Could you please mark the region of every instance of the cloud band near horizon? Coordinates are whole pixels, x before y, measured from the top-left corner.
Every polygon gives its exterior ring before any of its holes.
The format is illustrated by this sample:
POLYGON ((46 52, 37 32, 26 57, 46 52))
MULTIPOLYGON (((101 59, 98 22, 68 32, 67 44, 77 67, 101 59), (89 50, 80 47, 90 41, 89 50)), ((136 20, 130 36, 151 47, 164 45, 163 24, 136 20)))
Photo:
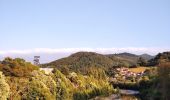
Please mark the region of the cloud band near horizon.
POLYGON ((160 52, 170 51, 170 48, 139 48, 130 47, 126 48, 62 48, 58 49, 44 48, 27 49, 25 50, 11 50, 3 51, 5 50, 0 50, 0 54, 1 56, 12 55, 18 55, 16 54, 22 55, 37 54, 50 54, 65 53, 73 53, 83 51, 91 52, 95 52, 103 54, 109 54, 120 53, 125 52, 137 54, 142 54, 146 53, 148 54, 155 55, 160 52))

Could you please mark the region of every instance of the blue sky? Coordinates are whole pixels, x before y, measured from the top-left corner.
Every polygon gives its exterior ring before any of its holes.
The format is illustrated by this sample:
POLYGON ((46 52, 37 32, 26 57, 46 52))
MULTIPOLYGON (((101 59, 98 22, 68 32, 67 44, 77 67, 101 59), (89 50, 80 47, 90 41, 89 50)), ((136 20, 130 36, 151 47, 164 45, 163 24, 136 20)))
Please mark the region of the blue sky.
POLYGON ((50 48, 54 49, 59 48, 126 48, 130 47, 137 48, 169 48, 170 40, 170 0, 0 0, 0 37, 1 35, 0 43, 1 47, 0 50, 4 51, 9 50, 18 50, 40 48, 50 48))

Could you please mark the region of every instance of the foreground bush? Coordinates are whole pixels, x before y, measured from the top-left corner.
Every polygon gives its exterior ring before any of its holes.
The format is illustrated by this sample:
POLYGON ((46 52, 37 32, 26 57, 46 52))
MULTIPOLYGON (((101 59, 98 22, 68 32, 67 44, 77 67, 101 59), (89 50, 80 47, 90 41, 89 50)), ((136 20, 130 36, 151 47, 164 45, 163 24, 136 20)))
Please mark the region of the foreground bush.
POLYGON ((85 100, 93 98, 100 95, 105 96, 107 96, 115 92, 115 90, 108 82, 108 78, 104 70, 100 68, 94 67, 89 68, 89 71, 85 74, 87 75, 83 75, 80 73, 78 74, 74 72, 69 72, 68 70, 67 74, 60 73, 62 72, 58 70, 57 69, 53 71, 53 73, 48 74, 44 73, 46 72, 40 71, 38 67, 31 64, 32 63, 25 62, 25 60, 17 58, 15 59, 7 58, 1 62, 0 65, 0 69, 4 72, 7 77, 7 84, 1 72, 0 74, 0 100, 7 100, 5 99, 14 100, 85 100), (10 92, 9 94, 9 90, 10 88, 10 92))
POLYGON ((40 68, 36 66, 31 64, 30 62, 26 62, 24 59, 18 58, 13 59, 8 57, 4 59, 0 64, 0 71, 1 71, 3 72, 5 76, 9 76, 22 77, 28 77, 32 71, 37 70, 40 68))
POLYGON ((170 62, 168 63, 164 63, 159 65, 158 69, 158 73, 159 87, 158 86, 159 90, 159 91, 162 95, 162 99, 165 100, 170 100, 170 62))
POLYGON ((91 75, 87 76, 84 76, 80 74, 76 75, 72 75, 71 77, 71 74, 69 79, 74 79, 75 81, 75 79, 78 81, 74 82, 73 83, 77 86, 79 87, 77 88, 76 89, 76 90, 73 95, 73 99, 76 100, 85 100, 93 98, 97 96, 106 96, 111 95, 111 94, 116 92, 116 89, 112 89, 114 88, 109 84, 105 74, 103 71, 99 70, 98 69, 99 72, 94 73, 93 74, 97 75, 95 76, 94 77, 91 73, 91 75), (100 72, 101 72, 102 73, 98 73, 100 72))
POLYGON ((58 70, 56 70, 52 76, 55 81, 57 86, 56 87, 56 100, 72 100, 72 95, 74 91, 73 89, 74 89, 72 84, 70 80, 66 78, 67 77, 58 70))
POLYGON ((46 75, 42 72, 38 71, 34 71, 33 73, 32 71, 32 78, 30 80, 28 87, 26 91, 25 96, 23 96, 23 99, 30 100, 55 100, 56 92, 56 85, 55 81, 51 78, 51 76, 46 75))
POLYGON ((9 99, 12 100, 21 100, 22 96, 25 95, 26 92, 24 92, 28 89, 29 79, 30 78, 20 77, 8 77, 10 76, 6 77, 7 81, 8 85, 9 83, 10 89, 10 94, 9 99))
POLYGON ((100 74, 102 74, 102 78, 97 71, 99 77, 95 76, 95 77, 92 75, 86 76, 79 74, 73 72, 66 76, 63 74, 58 70, 57 69, 54 73, 54 78, 57 84, 58 89, 56 90, 61 90, 56 93, 58 93, 58 97, 57 100, 85 100, 93 98, 100 95, 107 96, 111 94, 116 92, 116 91, 108 82, 107 77, 106 79, 105 74, 103 77, 103 72, 100 74))
POLYGON ((1 71, 0 73, 0 100, 7 100, 8 96, 9 98, 10 88, 8 84, 7 84, 5 79, 4 74, 3 76, 1 71))

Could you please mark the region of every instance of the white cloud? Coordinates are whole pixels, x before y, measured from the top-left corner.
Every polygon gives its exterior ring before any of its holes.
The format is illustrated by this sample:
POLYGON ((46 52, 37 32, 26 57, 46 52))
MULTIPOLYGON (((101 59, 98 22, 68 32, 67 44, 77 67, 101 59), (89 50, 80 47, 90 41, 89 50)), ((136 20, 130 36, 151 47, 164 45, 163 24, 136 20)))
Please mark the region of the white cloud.
POLYGON ((95 52, 103 54, 110 54, 126 52, 137 54, 141 54, 146 53, 153 55, 155 55, 160 52, 169 51, 170 51, 170 49, 166 48, 138 48, 131 47, 127 48, 63 48, 59 49, 43 48, 30 49, 24 50, 12 50, 4 51, 0 50, 0 60, 4 59, 2 58, 9 56, 7 57, 18 58, 16 57, 22 58, 30 62, 32 62, 34 58, 32 58, 36 55, 42 56, 41 57, 40 62, 43 63, 45 63, 53 61, 57 59, 58 59, 69 56, 70 54, 81 51, 95 52))
POLYGON ((13 55, 22 54, 22 55, 42 53, 47 54, 65 53, 73 53, 81 51, 95 52, 100 53, 106 54, 113 53, 117 53, 126 52, 138 54, 146 53, 155 55, 156 54, 160 52, 169 51, 170 49, 168 48, 139 48, 129 47, 127 48, 63 48, 59 49, 43 48, 30 49, 26 50, 12 50, 4 51, 0 51, 0 55, 13 55))

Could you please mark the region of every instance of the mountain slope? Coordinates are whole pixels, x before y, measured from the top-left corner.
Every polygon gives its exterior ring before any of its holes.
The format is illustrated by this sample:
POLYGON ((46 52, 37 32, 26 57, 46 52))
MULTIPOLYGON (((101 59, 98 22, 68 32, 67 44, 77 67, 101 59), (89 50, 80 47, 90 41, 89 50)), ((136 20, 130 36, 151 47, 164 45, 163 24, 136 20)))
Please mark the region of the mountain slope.
POLYGON ((160 53, 153 58, 154 59, 149 60, 149 64, 150 66, 154 66, 160 64, 161 63, 170 62, 170 52, 162 52, 164 53, 160 53))
POLYGON ((98 67, 102 68, 107 71, 109 68, 114 67, 123 67, 136 66, 139 56, 137 55, 132 54, 128 53, 115 54, 105 55, 100 54, 92 52, 80 52, 73 54, 68 57, 57 60, 46 64, 43 64, 42 67, 53 67, 57 68, 61 70, 64 68, 70 71, 80 72, 85 74, 89 67, 98 67))
POLYGON ((118 63, 119 65, 117 66, 126 66, 124 67, 132 66, 136 66, 137 64, 137 62, 139 58, 140 57, 134 54, 128 53, 124 52, 126 53, 114 54, 106 55, 115 62, 115 61, 120 63, 118 63), (116 61, 115 59, 116 57, 116 61))
POLYGON ((155 57, 148 54, 141 54, 143 55, 138 55, 141 57, 147 60, 153 59, 155 57))
POLYGON ((88 67, 100 67, 104 69, 106 69, 110 67, 112 67, 113 63, 113 61, 109 58, 104 55, 99 54, 91 52, 80 52, 76 53, 71 55, 71 56, 57 60, 47 64, 41 65, 44 67, 48 67, 48 66, 52 67, 53 66, 59 68, 57 69, 61 69, 63 67, 67 67, 69 70, 78 72, 82 72, 88 70, 88 67))

